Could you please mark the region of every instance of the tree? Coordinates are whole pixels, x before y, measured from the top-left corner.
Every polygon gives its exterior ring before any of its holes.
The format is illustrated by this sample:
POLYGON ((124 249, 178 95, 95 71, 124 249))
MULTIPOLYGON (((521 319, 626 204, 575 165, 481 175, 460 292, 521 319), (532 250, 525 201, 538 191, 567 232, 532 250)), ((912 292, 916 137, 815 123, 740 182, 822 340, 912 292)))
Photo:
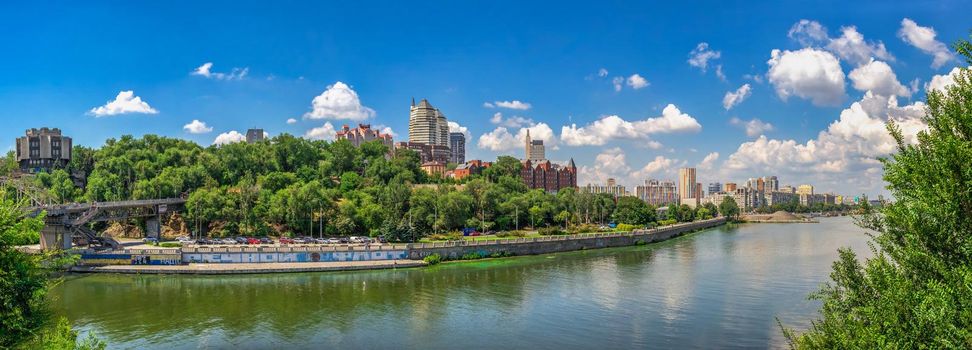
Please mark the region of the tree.
POLYGON ((617 206, 613 214, 613 218, 619 223, 637 225, 644 225, 653 220, 653 212, 645 202, 636 197, 625 196, 618 198, 617 206))
POLYGON ((725 196, 719 206, 718 211, 721 215, 726 217, 730 219, 734 219, 739 216, 740 210, 736 202, 733 197, 729 196, 725 196))
MULTIPOLYGON (((875 256, 860 263, 852 250, 842 249, 833 265, 832 280, 812 297, 823 301, 821 316, 804 334, 786 333, 795 348, 972 348, 972 252, 972 173, 969 169, 972 159, 972 71, 962 68, 951 86, 942 91, 933 90, 928 93, 925 120, 929 128, 919 133, 916 144, 908 145, 897 125, 890 121, 887 128, 897 143, 897 153, 881 160, 885 169, 884 180, 895 201, 878 208, 862 205, 863 214, 858 221, 860 226, 873 230, 875 256)), ((969 42, 963 41, 955 46, 972 65, 969 42)))

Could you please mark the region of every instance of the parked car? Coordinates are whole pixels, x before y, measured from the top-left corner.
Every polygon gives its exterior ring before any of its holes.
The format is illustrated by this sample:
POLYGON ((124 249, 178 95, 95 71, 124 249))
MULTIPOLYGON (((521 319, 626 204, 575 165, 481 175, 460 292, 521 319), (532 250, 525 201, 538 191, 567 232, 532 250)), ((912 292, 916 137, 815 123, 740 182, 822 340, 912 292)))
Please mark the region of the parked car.
POLYGON ((325 244, 327 243, 327 239, 323 238, 315 238, 314 241, 314 243, 319 244, 325 244))
POLYGON ((222 244, 233 245, 238 244, 236 240, 232 238, 224 238, 226 239, 222 239, 220 243, 222 244))
POLYGON ((207 245, 209 244, 209 240, 205 238, 200 238, 195 241, 195 243, 198 245, 207 245))
POLYGON ((160 241, 156 238, 151 237, 147 237, 143 239, 143 243, 150 244, 156 244, 160 241))
POLYGON ((267 237, 264 237, 260 238, 260 243, 265 244, 273 244, 274 242, 271 238, 267 237))
POLYGON ((259 239, 253 238, 247 238, 247 244, 252 245, 257 245, 261 243, 259 239))
POLYGON ((307 244, 314 243, 314 239, 310 237, 302 237, 295 239, 295 242, 301 244, 307 244))
POLYGON ((248 244, 248 239, 245 237, 238 237, 234 240, 236 240, 237 244, 248 244))
POLYGON ((294 244, 295 242, 295 240, 291 238, 283 237, 282 236, 279 240, 279 243, 282 244, 294 244))
POLYGON ((186 236, 182 236, 177 238, 177 241, 182 244, 190 244, 195 243, 193 242, 196 241, 191 238, 186 236))
POLYGON ((341 242, 341 240, 337 238, 327 238, 324 243, 327 244, 340 244, 341 242))
POLYGON ((344 244, 351 243, 350 238, 348 237, 339 237, 338 239, 340 243, 344 244))

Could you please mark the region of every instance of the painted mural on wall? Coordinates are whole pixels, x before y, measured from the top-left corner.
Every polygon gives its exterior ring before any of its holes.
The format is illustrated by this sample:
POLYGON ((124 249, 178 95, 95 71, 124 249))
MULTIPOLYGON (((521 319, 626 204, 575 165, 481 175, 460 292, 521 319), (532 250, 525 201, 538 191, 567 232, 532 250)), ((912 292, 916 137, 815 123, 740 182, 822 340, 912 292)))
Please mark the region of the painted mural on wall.
POLYGON ((407 259, 407 254, 405 250, 397 250, 393 251, 356 251, 334 252, 292 252, 286 253, 266 252, 198 253, 183 253, 182 258, 182 263, 264 263, 287 262, 330 262, 353 261, 384 260, 407 259))

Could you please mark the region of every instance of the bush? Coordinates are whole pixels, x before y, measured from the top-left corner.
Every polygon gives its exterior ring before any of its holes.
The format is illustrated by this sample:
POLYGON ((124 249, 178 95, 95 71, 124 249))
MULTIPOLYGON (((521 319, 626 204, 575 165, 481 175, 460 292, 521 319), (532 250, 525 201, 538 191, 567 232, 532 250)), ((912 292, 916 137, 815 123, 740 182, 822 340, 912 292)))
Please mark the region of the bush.
POLYGON ((456 231, 451 232, 439 234, 435 234, 428 236, 429 239, 435 241, 450 241, 461 240, 463 236, 460 232, 456 231))
POLYGON ((666 219, 668 220, 664 220, 658 221, 658 226, 666 226, 676 224, 678 221, 674 219, 666 219))
POLYGON ((162 242, 164 243, 159 243, 158 246, 166 248, 177 248, 183 246, 179 243, 175 242, 162 242))
POLYGON ((538 233, 541 235, 563 235, 567 233, 558 227, 545 227, 540 229, 539 228, 538 233))
POLYGON ((479 252, 472 252, 464 254, 460 258, 460 260, 476 260, 481 259, 485 257, 485 255, 479 252))
POLYGON ((598 227, 594 225, 588 224, 581 224, 575 226, 571 228, 571 232, 576 234, 589 233, 597 232, 598 231, 598 227))
POLYGON ((615 227, 615 231, 622 232, 629 232, 640 228, 640 226, 628 224, 618 224, 616 228, 615 227))
POLYGON ((491 256, 488 257, 492 258, 496 258, 509 257, 514 255, 510 252, 507 252, 503 251, 504 252, 495 252, 489 255, 491 256))
POLYGON ((502 231, 497 233, 496 232, 496 237, 524 237, 526 236, 526 232, 522 231, 502 231))
POLYGON ((442 261, 442 257, 438 254, 432 254, 423 258, 424 261, 429 265, 434 265, 439 263, 442 261))

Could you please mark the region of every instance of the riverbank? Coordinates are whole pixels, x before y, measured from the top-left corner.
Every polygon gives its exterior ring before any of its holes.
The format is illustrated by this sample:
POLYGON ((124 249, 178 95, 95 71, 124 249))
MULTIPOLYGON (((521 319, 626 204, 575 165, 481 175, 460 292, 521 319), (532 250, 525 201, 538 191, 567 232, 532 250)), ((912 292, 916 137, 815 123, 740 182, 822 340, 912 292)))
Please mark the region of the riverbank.
POLYGON ((94 266, 75 266, 71 268, 71 272, 90 273, 148 274, 183 274, 206 275, 280 273, 313 272, 347 271, 383 269, 410 268, 426 266, 426 262, 419 260, 378 260, 374 261, 320 262, 296 263, 217 263, 213 264, 201 263, 191 263, 187 265, 116 265, 94 266))

